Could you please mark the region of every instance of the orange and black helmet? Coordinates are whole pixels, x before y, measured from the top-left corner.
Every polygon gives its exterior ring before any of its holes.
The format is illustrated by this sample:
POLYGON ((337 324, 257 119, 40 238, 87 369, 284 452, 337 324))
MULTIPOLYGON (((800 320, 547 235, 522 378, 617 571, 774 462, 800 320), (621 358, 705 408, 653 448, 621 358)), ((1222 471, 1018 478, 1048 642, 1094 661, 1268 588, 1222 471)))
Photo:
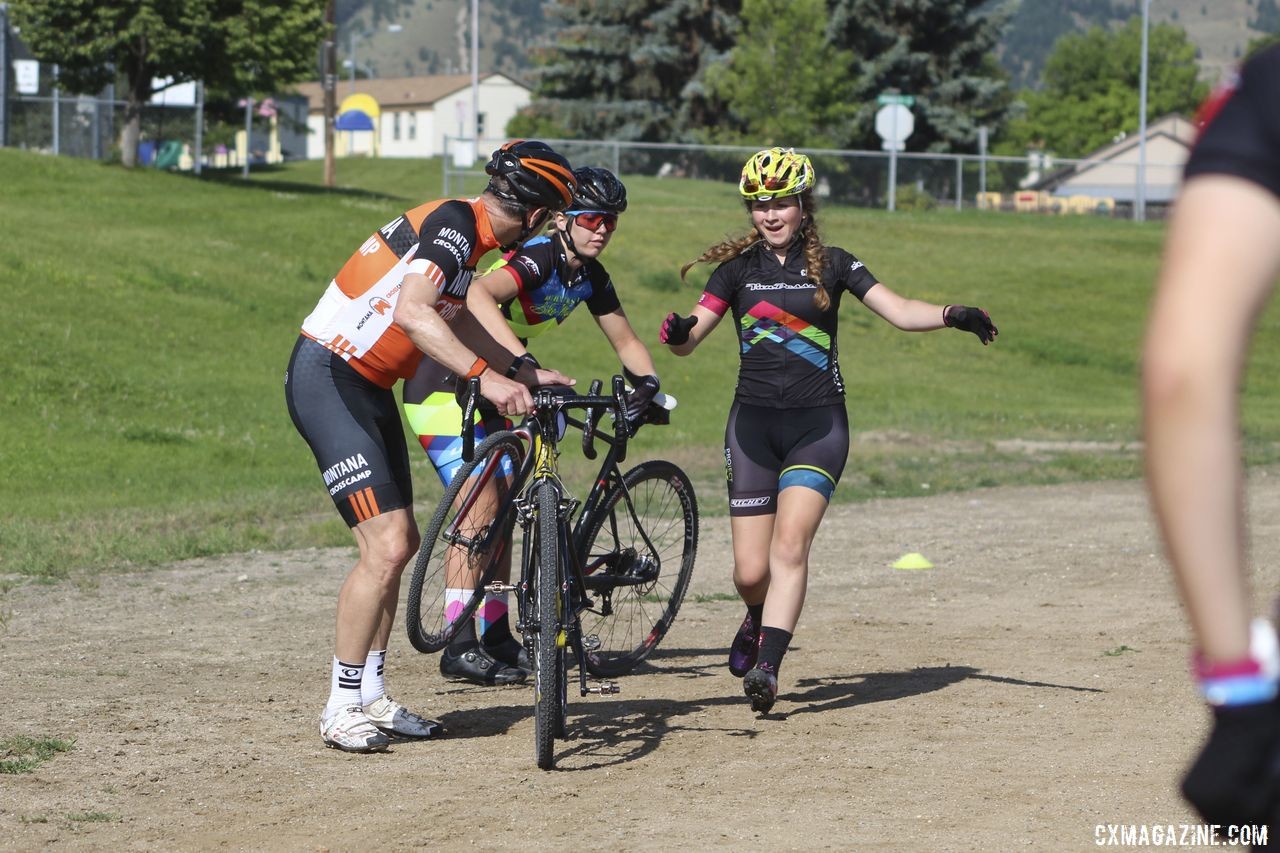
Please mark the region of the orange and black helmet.
POLYGON ((489 190, 500 197, 532 207, 543 207, 559 211, 568 206, 572 198, 574 181, 572 169, 567 159, 542 142, 529 140, 514 140, 495 150, 485 170, 488 175, 505 178, 507 188, 496 188, 491 181, 489 190))

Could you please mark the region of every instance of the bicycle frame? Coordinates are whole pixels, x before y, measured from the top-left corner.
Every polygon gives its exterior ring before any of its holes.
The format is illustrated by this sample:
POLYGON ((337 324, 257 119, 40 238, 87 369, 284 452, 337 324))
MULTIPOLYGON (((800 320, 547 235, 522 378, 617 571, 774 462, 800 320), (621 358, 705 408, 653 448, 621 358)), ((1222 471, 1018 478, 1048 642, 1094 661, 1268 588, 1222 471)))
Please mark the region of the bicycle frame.
MULTIPOLYGON (((586 500, 579 501, 570 497, 560 480, 556 464, 558 453, 556 416, 563 415, 567 425, 594 432, 593 413, 589 413, 585 422, 564 414, 564 408, 614 408, 618 424, 623 424, 620 379, 615 384, 615 397, 603 398, 593 394, 584 397, 560 398, 540 397, 545 404, 537 407, 537 414, 515 432, 532 447, 522 463, 519 478, 521 485, 514 501, 518 521, 525 532, 522 544, 520 580, 515 589, 517 601, 517 627, 526 638, 550 626, 557 632, 557 644, 571 648, 578 666, 580 695, 585 696, 593 692, 587 685, 586 650, 580 628, 580 614, 592 606, 582 554, 589 532, 587 524, 610 488, 617 484, 625 491, 626 487, 618 462, 625 456, 626 436, 598 436, 610 446, 586 500), (537 564, 533 550, 533 528, 535 497, 544 489, 554 489, 557 520, 559 565, 555 569, 559 575, 559 622, 554 626, 538 625, 530 604, 530 592, 537 588, 537 564)), ((594 692, 616 692, 616 686, 610 685, 594 692)), ((626 498, 629 510, 634 513, 629 494, 626 498)))

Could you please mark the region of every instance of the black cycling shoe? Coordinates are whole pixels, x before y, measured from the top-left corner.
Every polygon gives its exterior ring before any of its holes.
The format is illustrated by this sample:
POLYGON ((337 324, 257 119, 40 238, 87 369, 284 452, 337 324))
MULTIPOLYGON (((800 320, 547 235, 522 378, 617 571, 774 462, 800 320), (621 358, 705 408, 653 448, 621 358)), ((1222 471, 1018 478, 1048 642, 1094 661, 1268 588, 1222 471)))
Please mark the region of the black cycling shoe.
POLYGON ((769 663, 761 662, 747 672, 743 680, 744 694, 750 699, 752 710, 758 713, 764 714, 769 712, 773 706, 777 696, 778 686, 776 670, 769 663))
POLYGON ((485 650, 478 645, 459 654, 454 654, 447 648, 442 651, 440 657, 440 672, 447 679, 454 681, 463 681, 486 686, 516 684, 523 683, 528 676, 528 672, 517 667, 511 667, 493 657, 485 650))
POLYGON ((513 637, 509 636, 500 643, 492 645, 482 643, 483 649, 494 659, 510 667, 517 668, 525 671, 527 675, 532 673, 532 665, 529 653, 525 646, 513 637))

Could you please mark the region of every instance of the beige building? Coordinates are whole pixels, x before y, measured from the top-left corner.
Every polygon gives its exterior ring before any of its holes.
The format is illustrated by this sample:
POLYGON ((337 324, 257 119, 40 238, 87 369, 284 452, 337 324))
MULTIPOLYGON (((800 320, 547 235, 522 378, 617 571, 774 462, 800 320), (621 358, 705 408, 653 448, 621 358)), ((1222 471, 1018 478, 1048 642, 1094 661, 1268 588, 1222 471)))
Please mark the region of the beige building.
MULTIPOLYGON (((1026 189, 1047 192, 1056 197, 1089 197, 1131 204, 1136 200, 1139 168, 1139 136, 1134 134, 1093 152, 1082 160, 1046 176, 1026 189)), ((1145 198, 1149 204, 1169 204, 1175 196, 1181 181, 1182 170, 1198 131, 1190 120, 1176 114, 1164 117, 1148 125, 1147 132, 1145 176, 1145 198)))
MULTIPOLYGON (((373 130, 338 131, 334 136, 337 156, 429 157, 444 154, 444 138, 465 136, 472 107, 472 90, 470 74, 402 78, 369 79, 337 82, 336 98, 339 108, 351 95, 367 95, 377 103, 379 115, 373 118, 373 130)), ((530 102, 530 88, 498 72, 479 76, 478 105, 480 136, 484 138, 504 138, 506 125, 518 110, 530 102)), ((310 82, 297 85, 296 91, 308 99, 306 158, 315 160, 324 157, 323 93, 320 82, 310 82)))

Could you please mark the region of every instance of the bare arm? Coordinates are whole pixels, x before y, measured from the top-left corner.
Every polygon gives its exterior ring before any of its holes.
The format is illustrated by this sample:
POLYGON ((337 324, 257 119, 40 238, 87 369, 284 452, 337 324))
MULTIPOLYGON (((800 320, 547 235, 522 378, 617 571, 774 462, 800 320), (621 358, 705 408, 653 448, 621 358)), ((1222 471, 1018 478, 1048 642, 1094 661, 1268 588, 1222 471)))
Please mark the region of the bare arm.
POLYGON ((622 308, 608 314, 595 316, 595 320, 609 341, 622 364, 628 371, 639 376, 656 375, 656 370, 651 355, 646 347, 636 334, 622 308))
POLYGON ((513 273, 504 266, 473 279, 467 297, 467 304, 470 311, 498 343, 518 356, 527 350, 511 329, 499 306, 517 295, 518 289, 513 273))
MULTIPOLYGON (((404 277, 393 320, 407 335, 417 348, 460 376, 466 376, 472 369, 477 359, 476 353, 462 343, 435 309, 438 292, 426 275, 410 273, 404 277)), ((527 389, 522 385, 507 379, 500 373, 486 366, 480 374, 484 396, 497 405, 499 413, 505 415, 520 415, 528 412, 532 401, 527 389)), ((498 370, 504 370, 506 365, 497 365, 498 370)))
POLYGON ((1243 475, 1239 444, 1238 389, 1254 321, 1271 291, 1280 265, 1280 202, 1266 190, 1243 179, 1216 175, 1191 178, 1175 207, 1166 242, 1166 250, 1143 353, 1144 424, 1148 485, 1165 543, 1201 653, 1210 661, 1233 662, 1247 656, 1250 612, 1244 566, 1245 549, 1243 475))
POLYGON ((943 313, 945 306, 908 298, 901 296, 882 283, 878 282, 867 291, 862 301, 872 311, 897 328, 906 331, 929 331, 944 328, 943 313))

